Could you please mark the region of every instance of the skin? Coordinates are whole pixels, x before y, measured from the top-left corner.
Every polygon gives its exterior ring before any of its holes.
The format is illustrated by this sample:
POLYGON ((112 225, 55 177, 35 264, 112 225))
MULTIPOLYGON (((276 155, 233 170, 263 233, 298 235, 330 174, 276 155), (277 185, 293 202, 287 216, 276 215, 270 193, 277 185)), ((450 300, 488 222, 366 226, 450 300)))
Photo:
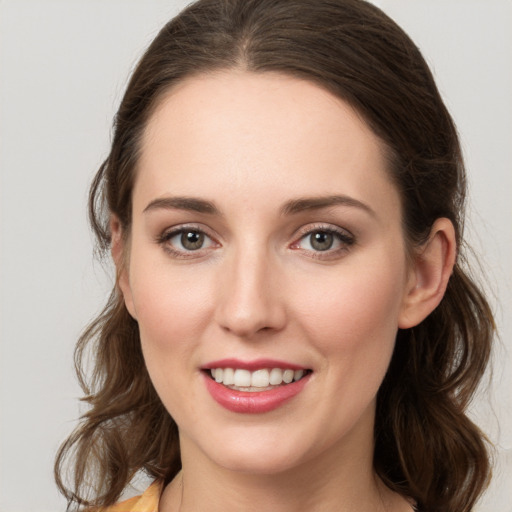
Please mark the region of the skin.
POLYGON ((138 321, 145 361, 156 390, 179 427, 183 471, 165 490, 160 505, 161 512, 210 510, 335 511, 409 511, 410 504, 381 484, 372 469, 373 432, 376 395, 391 358, 397 329, 411 327, 425 318, 440 302, 454 261, 455 245, 452 224, 444 218, 435 222, 429 242, 410 259, 403 236, 400 196, 389 177, 382 143, 349 105, 312 83, 275 73, 257 74, 234 70, 187 79, 162 98, 145 131, 133 195, 133 221, 129 235, 124 237, 116 217, 112 217, 113 255, 121 270, 120 284, 129 313, 138 321), (230 357, 251 361, 262 357, 287 361, 312 370, 311 377, 301 393, 282 406, 264 414, 237 414, 220 407, 207 392, 201 368, 211 361, 230 357), (179 227, 207 233, 203 247, 187 251, 180 243, 179 227), (313 231, 339 231, 330 250, 316 251, 309 237, 313 231), (345 199, 329 206, 290 209, 290 203, 300 198, 329 198, 335 195, 345 199), (210 202, 216 212, 190 210, 190 202, 171 207, 168 198, 185 197, 210 202))

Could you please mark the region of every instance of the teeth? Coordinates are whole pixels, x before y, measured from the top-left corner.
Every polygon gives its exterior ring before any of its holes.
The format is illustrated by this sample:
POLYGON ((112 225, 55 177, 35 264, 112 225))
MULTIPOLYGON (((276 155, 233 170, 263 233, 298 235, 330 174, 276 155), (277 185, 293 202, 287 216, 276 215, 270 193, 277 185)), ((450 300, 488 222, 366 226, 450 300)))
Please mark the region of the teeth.
POLYGON ((251 390, 254 388, 267 388, 270 386, 277 386, 283 383, 288 384, 294 381, 300 380, 305 374, 304 370, 298 370, 274 368, 270 369, 260 369, 253 372, 244 369, 222 368, 214 368, 210 370, 213 379, 217 382, 229 386, 234 386, 238 388, 245 388, 245 390, 251 390))
POLYGON ((238 387, 250 387, 251 385, 251 372, 247 370, 241 369, 236 369, 234 373, 234 385, 238 387))
POLYGON ((223 381, 222 379, 223 384, 228 385, 233 385, 234 383, 234 370, 231 368, 225 368, 223 371, 223 381))
POLYGON ((270 374, 269 381, 271 385, 279 385, 282 383, 283 379, 283 372, 280 368, 275 368, 270 371, 270 374))
POLYGON ((265 369, 261 369, 263 370, 258 370, 252 373, 251 380, 251 386, 254 387, 268 387, 269 385, 269 371, 265 369))
POLYGON ((294 375, 294 371, 292 370, 288 369, 283 372, 283 381, 286 383, 291 383, 293 380, 294 375))

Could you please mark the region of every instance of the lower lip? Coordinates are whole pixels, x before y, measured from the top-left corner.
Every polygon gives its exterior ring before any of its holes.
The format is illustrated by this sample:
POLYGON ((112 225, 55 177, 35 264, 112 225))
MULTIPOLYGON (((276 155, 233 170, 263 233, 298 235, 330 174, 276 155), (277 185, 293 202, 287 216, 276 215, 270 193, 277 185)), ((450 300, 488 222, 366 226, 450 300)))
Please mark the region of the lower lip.
POLYGON ((228 410, 235 413, 254 414, 265 413, 276 409, 300 393, 308 381, 311 374, 307 375, 301 379, 290 384, 282 385, 270 390, 258 392, 244 392, 231 389, 215 381, 205 374, 204 376, 207 389, 215 401, 228 410))

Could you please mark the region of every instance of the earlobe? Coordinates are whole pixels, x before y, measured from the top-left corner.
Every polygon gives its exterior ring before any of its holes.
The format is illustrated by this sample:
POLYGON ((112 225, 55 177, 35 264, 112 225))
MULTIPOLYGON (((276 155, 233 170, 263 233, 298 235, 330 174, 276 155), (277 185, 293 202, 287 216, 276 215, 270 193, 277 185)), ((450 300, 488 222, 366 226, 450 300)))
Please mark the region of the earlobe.
POLYGON ((116 215, 112 215, 110 219, 111 247, 111 253, 116 269, 116 285, 123 296, 126 308, 132 317, 136 320, 136 317, 129 279, 128 266, 128 250, 126 246, 127 241, 120 222, 116 215))
POLYGON ((439 304, 443 297, 455 263, 456 253, 456 239, 455 232, 452 222, 446 218, 439 218, 433 224, 429 238, 422 246, 415 256, 399 318, 398 327, 402 329, 413 327, 425 319, 439 304))

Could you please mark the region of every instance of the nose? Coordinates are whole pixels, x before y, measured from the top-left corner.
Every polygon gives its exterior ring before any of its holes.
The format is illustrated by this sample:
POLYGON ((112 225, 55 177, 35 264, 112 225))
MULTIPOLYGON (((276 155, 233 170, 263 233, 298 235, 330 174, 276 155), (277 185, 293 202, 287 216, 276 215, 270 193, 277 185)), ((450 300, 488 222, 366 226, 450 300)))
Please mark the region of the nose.
POLYGON ((229 332, 238 337, 249 339, 264 331, 270 332, 282 330, 286 323, 286 315, 279 265, 263 250, 257 252, 247 250, 233 254, 219 275, 219 299, 216 309, 216 320, 222 329, 229 332))

